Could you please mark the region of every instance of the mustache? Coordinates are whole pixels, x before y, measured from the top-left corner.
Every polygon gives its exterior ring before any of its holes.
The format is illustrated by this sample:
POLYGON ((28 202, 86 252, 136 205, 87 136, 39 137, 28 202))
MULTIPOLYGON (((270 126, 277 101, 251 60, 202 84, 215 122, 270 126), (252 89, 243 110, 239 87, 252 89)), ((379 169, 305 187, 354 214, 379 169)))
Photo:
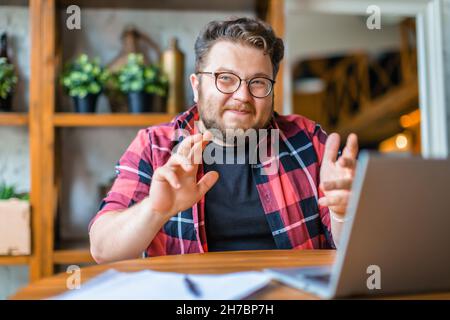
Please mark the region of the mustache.
POLYGON ((243 112, 255 113, 255 107, 250 104, 240 104, 242 105, 234 106, 224 106, 223 111, 224 112, 228 110, 238 111, 243 112))

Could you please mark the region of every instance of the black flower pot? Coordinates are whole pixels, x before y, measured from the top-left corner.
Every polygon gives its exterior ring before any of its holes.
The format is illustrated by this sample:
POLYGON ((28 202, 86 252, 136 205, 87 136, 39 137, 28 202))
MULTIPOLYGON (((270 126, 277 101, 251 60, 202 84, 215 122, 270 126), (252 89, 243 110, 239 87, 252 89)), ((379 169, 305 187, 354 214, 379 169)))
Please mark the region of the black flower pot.
POLYGON ((128 102, 129 112, 134 113, 142 113, 151 112, 152 110, 152 102, 153 96, 147 93, 142 91, 137 91, 139 92, 132 92, 128 93, 128 102))
POLYGON ((7 96, 6 99, 4 99, 0 98, 0 112, 11 112, 12 110, 12 96, 11 94, 7 96))
POLYGON ((98 94, 89 94, 82 98, 78 97, 73 97, 74 104, 76 113, 95 113, 96 109, 98 94))

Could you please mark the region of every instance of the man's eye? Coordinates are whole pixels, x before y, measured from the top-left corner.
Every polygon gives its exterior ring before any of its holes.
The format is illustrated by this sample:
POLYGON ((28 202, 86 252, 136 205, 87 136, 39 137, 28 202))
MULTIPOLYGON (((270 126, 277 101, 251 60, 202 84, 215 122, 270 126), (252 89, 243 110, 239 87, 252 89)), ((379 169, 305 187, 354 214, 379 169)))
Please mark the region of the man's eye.
POLYGON ((255 79, 250 82, 254 85, 263 86, 261 85, 266 85, 267 82, 263 79, 255 79))
POLYGON ((219 75, 219 80, 224 81, 231 81, 232 79, 233 78, 227 75, 221 75, 220 77, 219 75))

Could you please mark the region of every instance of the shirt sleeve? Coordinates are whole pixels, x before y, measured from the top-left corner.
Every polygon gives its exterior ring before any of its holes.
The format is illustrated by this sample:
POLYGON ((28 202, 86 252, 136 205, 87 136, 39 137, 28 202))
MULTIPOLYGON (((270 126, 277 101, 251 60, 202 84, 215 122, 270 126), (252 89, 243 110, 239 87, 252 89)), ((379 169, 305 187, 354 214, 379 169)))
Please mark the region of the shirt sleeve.
POLYGON ((89 224, 89 230, 95 221, 103 214, 110 211, 118 211, 123 210, 143 200, 149 193, 150 183, 153 172, 150 135, 148 129, 141 129, 135 138, 121 157, 115 168, 116 176, 115 180, 111 189, 101 203, 99 210, 89 224))
MULTIPOLYGON (((320 181, 320 166, 321 168, 327 137, 327 135, 320 125, 316 123, 314 130, 312 138, 312 142, 315 149, 318 157, 319 167, 319 171, 317 175, 318 199, 324 196, 323 192, 319 189, 320 181)), ((327 247, 335 249, 336 247, 332 237, 330 215, 329 208, 325 206, 319 206, 319 214, 321 218, 322 225, 324 226, 327 247)))

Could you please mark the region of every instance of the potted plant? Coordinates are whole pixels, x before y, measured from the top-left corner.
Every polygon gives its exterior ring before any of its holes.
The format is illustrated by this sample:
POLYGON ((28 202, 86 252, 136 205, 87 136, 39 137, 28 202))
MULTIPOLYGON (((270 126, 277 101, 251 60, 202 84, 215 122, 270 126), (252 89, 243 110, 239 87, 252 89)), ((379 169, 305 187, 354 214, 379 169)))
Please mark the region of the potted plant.
POLYGON ((12 110, 12 96, 13 90, 17 82, 17 77, 14 71, 14 66, 10 63, 8 61, 5 57, 1 57, 0 60, 0 111, 6 111, 8 112, 12 110))
POLYGON ((151 99, 155 96, 166 97, 168 88, 168 79, 159 66, 154 64, 145 65, 143 57, 141 54, 130 53, 128 57, 127 63, 120 69, 117 75, 117 80, 120 91, 126 94, 128 98, 129 110, 133 113, 139 113, 152 111, 151 99))
POLYGON ((100 65, 97 59, 90 60, 86 54, 82 54, 77 59, 66 66, 62 76, 62 84, 67 93, 73 98, 76 112, 85 113, 95 112, 97 99, 109 77, 109 73, 102 67, 100 65))
POLYGON ((0 255, 29 255, 31 251, 30 211, 29 198, 29 194, 18 194, 13 186, 9 186, 2 182, 0 185, 0 255))

